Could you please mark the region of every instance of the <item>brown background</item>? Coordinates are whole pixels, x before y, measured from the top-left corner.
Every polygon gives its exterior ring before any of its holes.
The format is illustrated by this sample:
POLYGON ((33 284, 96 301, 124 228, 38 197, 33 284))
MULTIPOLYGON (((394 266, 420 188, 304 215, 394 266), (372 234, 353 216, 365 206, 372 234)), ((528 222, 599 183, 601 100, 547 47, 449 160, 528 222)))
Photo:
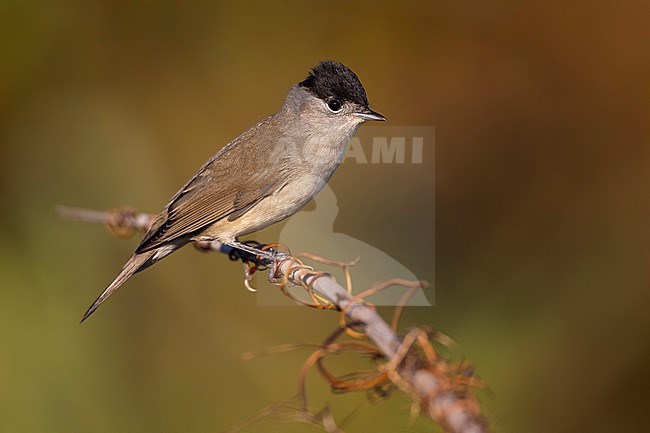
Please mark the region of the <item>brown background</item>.
MULTIPOLYGON (((640 431, 647 418, 650 314, 648 287, 648 19, 646 1, 551 2, 420 1, 388 6, 375 2, 150 2, 82 1, 40 2, 3 1, 0 5, 0 198, 0 430, 14 432, 219 432, 249 417, 266 405, 293 396, 305 351, 237 363, 240 353, 288 342, 319 343, 336 325, 336 315, 293 307, 260 307, 241 284, 240 267, 219 256, 198 254, 189 247, 131 281, 82 327, 77 322, 86 307, 114 276, 137 242, 114 240, 99 226, 57 220, 52 209, 59 203, 105 210, 127 204, 155 213, 213 152, 258 120, 278 109, 286 90, 321 59, 332 58, 350 65, 361 77, 373 106, 397 126, 428 125, 436 127, 436 151, 419 166, 344 164, 331 182, 341 208, 334 229, 380 248, 436 284, 436 307, 409 310, 402 325, 432 324, 456 340, 491 388, 481 399, 496 432, 640 431), (435 201, 435 265, 425 258, 432 232, 435 201)), ((408 399, 398 395, 361 413, 346 428, 350 432, 408 430, 408 399)), ((313 405, 331 402, 338 420, 365 398, 361 395, 333 396, 315 375, 309 381, 313 405)), ((264 420, 249 431, 317 431, 305 425, 277 425, 264 420)), ((336 361, 341 374, 364 363, 347 357, 336 361)), ((280 226, 256 236, 273 241, 280 226)), ((411 431, 432 431, 422 420, 411 431)))

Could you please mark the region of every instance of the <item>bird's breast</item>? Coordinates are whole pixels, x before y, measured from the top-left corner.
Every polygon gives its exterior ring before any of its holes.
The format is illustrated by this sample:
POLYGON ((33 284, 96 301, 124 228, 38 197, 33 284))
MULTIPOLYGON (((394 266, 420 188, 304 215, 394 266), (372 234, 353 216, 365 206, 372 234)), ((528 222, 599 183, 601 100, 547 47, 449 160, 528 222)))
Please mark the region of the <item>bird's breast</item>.
POLYGON ((348 141, 354 131, 350 130, 345 133, 336 130, 333 134, 303 136, 298 140, 285 137, 281 140, 277 140, 268 155, 267 165, 283 173, 284 181, 270 194, 263 198, 247 211, 234 220, 222 219, 213 224, 203 235, 207 238, 215 238, 226 243, 236 238, 262 229, 280 221, 295 213, 322 190, 344 158, 348 141))

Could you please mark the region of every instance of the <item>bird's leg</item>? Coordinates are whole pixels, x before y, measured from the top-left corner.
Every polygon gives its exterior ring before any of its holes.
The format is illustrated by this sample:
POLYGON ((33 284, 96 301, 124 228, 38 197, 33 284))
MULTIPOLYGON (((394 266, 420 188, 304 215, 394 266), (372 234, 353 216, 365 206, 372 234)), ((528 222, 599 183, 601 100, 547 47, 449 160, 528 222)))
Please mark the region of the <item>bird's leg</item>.
POLYGON ((280 260, 289 258, 291 256, 283 252, 280 252, 268 250, 259 249, 245 244, 235 240, 227 243, 232 247, 249 253, 255 256, 259 256, 267 260, 272 263, 275 263, 280 260))

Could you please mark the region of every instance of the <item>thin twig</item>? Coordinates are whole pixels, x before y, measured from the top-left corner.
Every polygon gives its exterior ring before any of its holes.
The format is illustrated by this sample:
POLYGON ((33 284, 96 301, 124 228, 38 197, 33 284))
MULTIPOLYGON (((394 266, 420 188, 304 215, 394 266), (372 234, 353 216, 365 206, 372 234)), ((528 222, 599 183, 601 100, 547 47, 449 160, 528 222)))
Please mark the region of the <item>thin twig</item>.
MULTIPOLYGON (((460 433, 480 433, 488 431, 487 423, 475 406, 475 401, 467 398, 465 394, 454 389, 426 364, 415 362, 407 362, 415 341, 419 341, 420 347, 429 358, 434 356, 423 341, 427 337, 420 329, 408 334, 405 342, 394 330, 395 322, 392 327, 383 320, 372 306, 363 301, 362 297, 369 295, 391 284, 400 284, 412 287, 400 280, 392 280, 375 286, 359 296, 350 293, 336 281, 334 277, 307 266, 294 257, 282 260, 271 269, 271 277, 281 282, 287 282, 307 288, 309 293, 323 299, 333 307, 345 313, 351 322, 361 325, 365 334, 374 344, 393 370, 387 373, 394 377, 399 387, 408 391, 413 397, 417 406, 421 408, 427 416, 441 424, 447 432, 460 433)), ((146 230, 153 221, 153 216, 128 209, 121 212, 99 212, 76 208, 60 207, 57 210, 60 216, 70 219, 107 224, 121 229, 146 230)), ((217 241, 200 243, 200 249, 204 251, 212 251, 230 254, 232 250, 217 241)), ((328 347, 315 352, 306 364, 311 366, 327 352, 336 351, 335 347, 328 347)), ((329 262, 334 265, 350 267, 354 263, 329 262)))

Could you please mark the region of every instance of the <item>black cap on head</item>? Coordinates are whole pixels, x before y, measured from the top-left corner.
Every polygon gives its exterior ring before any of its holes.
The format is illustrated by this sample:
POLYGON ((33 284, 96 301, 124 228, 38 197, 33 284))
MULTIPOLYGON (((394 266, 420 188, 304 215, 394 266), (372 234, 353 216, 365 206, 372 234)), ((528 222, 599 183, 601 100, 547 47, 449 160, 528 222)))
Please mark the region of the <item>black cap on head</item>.
POLYGON ((325 100, 329 98, 334 98, 339 100, 352 102, 367 107, 368 103, 366 93, 356 74, 344 65, 335 61, 323 61, 311 70, 309 76, 297 85, 305 88, 320 99, 325 100))

